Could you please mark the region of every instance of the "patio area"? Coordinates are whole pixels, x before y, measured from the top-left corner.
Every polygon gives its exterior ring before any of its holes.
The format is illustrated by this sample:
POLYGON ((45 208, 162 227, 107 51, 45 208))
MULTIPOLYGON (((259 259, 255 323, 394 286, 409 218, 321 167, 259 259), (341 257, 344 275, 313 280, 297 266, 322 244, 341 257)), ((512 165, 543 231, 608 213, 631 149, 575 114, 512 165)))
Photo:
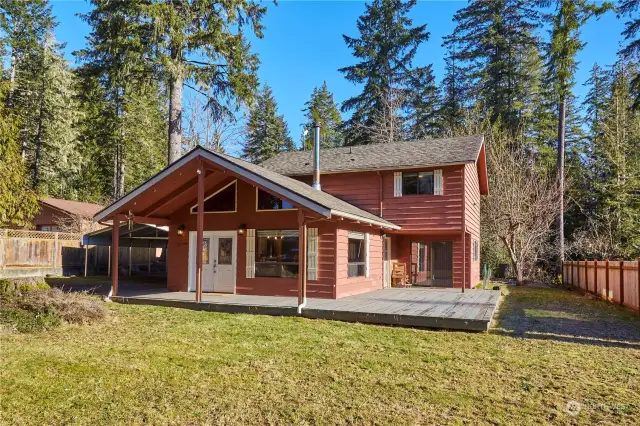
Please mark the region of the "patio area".
MULTIPOLYGON (((300 316, 313 319, 323 319, 389 325, 473 331, 484 331, 488 330, 500 296, 500 291, 468 289, 463 293, 458 289, 422 288, 389 288, 338 299, 309 299, 300 316)), ((215 294, 203 294, 202 302, 196 302, 194 293, 149 289, 122 289, 117 297, 112 298, 115 302, 153 305, 228 313, 241 313, 286 316, 297 316, 297 297, 285 297, 215 294)))

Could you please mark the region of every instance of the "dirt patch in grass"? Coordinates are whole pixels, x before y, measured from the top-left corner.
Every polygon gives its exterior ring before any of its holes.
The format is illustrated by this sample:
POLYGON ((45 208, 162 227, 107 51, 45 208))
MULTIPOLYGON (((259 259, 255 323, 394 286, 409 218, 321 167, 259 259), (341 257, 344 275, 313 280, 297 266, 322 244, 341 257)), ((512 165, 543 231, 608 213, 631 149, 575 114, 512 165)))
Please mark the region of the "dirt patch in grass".
MULTIPOLYGON (((507 327, 516 327, 517 319, 545 306, 544 299, 559 312, 557 291, 526 289, 514 289, 500 308, 500 325, 506 332, 476 333, 418 330, 295 318, 221 314, 150 306, 109 304, 110 319, 88 325, 66 326, 39 335, 15 334, 0 337, 0 424, 347 424, 468 424, 473 425, 594 424, 607 425, 636 424, 640 411, 637 397, 640 392, 640 349, 630 346, 611 346, 592 340, 588 342, 541 338, 525 333, 509 333, 507 327)), ((639 327, 637 318, 620 313, 617 327, 639 327)), ((569 330, 554 330, 558 335, 567 335, 569 330)), ((571 308, 562 316, 579 314, 571 308)), ((603 327, 602 321, 593 321, 593 327, 603 327)), ((555 320, 546 315, 537 318, 555 320)))

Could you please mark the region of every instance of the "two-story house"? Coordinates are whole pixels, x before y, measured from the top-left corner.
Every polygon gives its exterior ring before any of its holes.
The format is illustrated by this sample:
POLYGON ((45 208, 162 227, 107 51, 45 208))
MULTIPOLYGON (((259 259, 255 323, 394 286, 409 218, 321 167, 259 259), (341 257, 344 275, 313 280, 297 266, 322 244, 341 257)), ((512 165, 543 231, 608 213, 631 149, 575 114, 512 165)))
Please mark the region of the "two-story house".
MULTIPOLYGON (((96 214, 95 221, 110 221, 116 225, 126 221, 169 226, 167 288, 172 291, 194 291, 196 300, 205 292, 283 296, 297 296, 301 304, 308 297, 338 298, 390 286, 393 263, 405 263, 413 285, 470 288, 479 282, 480 196, 488 192, 485 152, 482 135, 465 137, 283 153, 259 165, 198 147, 125 196, 96 214)), ((117 262, 118 235, 114 234, 112 262, 117 262)), ((115 275, 113 288, 117 294, 117 279, 115 275)))

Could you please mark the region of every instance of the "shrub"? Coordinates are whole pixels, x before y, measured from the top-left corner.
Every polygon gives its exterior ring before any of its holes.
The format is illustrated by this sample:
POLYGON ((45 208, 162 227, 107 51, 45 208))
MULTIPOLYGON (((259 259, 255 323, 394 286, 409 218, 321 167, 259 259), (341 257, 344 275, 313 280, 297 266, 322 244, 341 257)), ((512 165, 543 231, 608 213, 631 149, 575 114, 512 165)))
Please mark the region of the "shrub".
POLYGON ((0 296, 11 298, 15 296, 24 294, 30 291, 50 289, 50 286, 46 283, 42 277, 28 277, 30 278, 2 279, 0 281, 0 296))
POLYGON ((86 324, 101 320, 106 316, 106 310, 102 301, 95 297, 90 296, 84 293, 66 293, 59 289, 38 289, 25 292, 11 298, 0 298, 0 324, 7 328, 20 332, 30 332, 46 330, 56 327, 63 323, 86 324))

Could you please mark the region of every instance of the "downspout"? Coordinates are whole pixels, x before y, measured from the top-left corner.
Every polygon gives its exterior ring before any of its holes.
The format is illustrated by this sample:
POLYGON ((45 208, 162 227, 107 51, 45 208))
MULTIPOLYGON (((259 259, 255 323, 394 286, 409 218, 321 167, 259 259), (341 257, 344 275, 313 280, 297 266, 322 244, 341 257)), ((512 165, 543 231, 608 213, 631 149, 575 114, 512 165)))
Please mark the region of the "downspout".
POLYGON ((382 175, 380 171, 377 171, 377 172, 379 179, 379 213, 380 211, 379 217, 383 219, 383 180, 382 175))

